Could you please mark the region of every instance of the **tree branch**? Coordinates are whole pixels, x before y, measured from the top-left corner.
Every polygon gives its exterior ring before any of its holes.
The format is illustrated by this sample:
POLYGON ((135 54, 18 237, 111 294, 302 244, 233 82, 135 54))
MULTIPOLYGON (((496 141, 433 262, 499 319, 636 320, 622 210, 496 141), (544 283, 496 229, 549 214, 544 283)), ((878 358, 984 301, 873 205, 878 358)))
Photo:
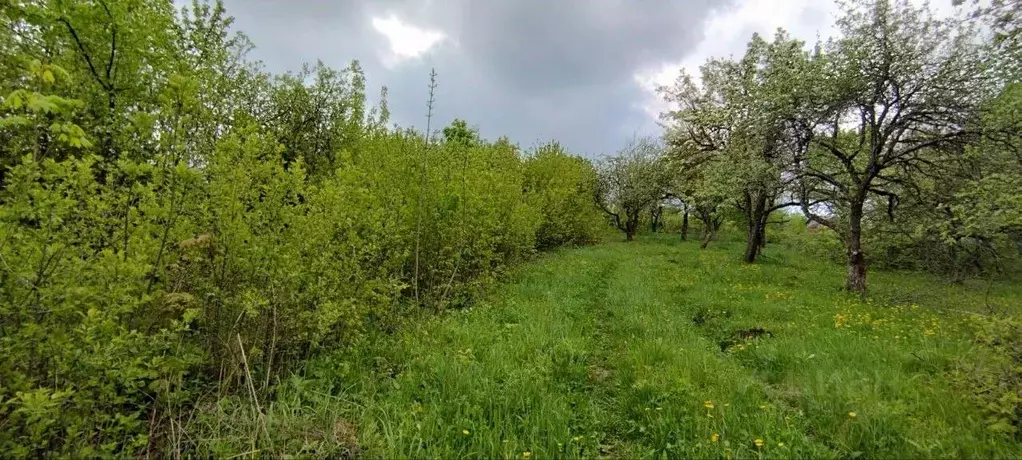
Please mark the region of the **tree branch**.
POLYGON ((65 25, 86 62, 92 74, 96 80, 105 90, 109 91, 112 89, 107 82, 101 77, 92 61, 91 56, 85 47, 75 29, 65 17, 59 17, 57 20, 65 25))

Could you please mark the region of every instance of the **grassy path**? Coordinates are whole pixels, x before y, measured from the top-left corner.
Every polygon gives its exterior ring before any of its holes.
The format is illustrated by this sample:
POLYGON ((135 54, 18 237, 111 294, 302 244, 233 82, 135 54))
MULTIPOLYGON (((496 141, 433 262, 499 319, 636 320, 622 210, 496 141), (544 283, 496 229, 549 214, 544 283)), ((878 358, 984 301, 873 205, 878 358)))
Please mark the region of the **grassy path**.
POLYGON ((1001 457, 1022 455, 1022 448, 1009 437, 986 430, 981 413, 949 376, 957 360, 979 353, 962 327, 962 306, 996 303, 1018 308, 1018 288, 1001 287, 988 293, 937 284, 917 275, 875 274, 875 302, 860 302, 839 292, 841 269, 831 265, 815 265, 776 248, 760 266, 739 264, 736 249, 722 245, 706 250, 665 239, 648 239, 629 244, 617 243, 552 254, 525 268, 480 306, 427 319, 367 346, 373 351, 354 355, 341 352, 316 360, 306 376, 284 385, 269 414, 276 448, 289 452, 347 453, 370 457, 502 457, 506 458, 603 457, 900 457, 1001 457))

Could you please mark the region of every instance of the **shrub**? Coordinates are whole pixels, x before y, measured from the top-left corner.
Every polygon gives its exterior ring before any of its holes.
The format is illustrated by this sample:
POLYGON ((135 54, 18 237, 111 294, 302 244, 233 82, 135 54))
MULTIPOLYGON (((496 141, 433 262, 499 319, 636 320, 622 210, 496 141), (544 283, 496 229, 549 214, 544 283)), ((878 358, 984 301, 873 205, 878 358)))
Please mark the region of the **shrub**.
POLYGON ((287 156, 275 136, 254 123, 238 123, 188 163, 167 149, 153 161, 116 160, 112 164, 88 155, 59 161, 26 157, 6 175, 0 201, 0 301, 1 415, 7 420, 0 432, 0 447, 15 454, 133 454, 156 445, 182 442, 171 428, 201 390, 217 383, 220 392, 243 391, 268 395, 277 377, 317 349, 357 343, 369 328, 389 327, 406 303, 442 308, 470 301, 476 289, 541 248, 590 242, 597 227, 591 193, 592 170, 584 160, 551 150, 525 160, 509 141, 429 144, 416 132, 366 130, 358 151, 338 151, 336 171, 309 178, 301 155, 287 156))
POLYGON ((56 47, 25 55, 68 56, 52 62, 15 58, 4 50, 0 65, 0 115, 0 363, 0 451, 16 455, 131 456, 187 447, 182 420, 203 407, 200 396, 268 399, 278 378, 323 347, 357 346, 373 329, 389 330, 416 307, 441 309, 470 303, 478 289, 539 249, 592 242, 599 227, 592 199, 593 170, 589 163, 551 144, 526 157, 509 140, 484 141, 461 120, 451 124, 440 141, 413 130, 388 129, 385 90, 378 107, 366 110, 365 77, 356 61, 340 72, 319 64, 296 75, 270 76, 245 60, 246 40, 227 32, 231 22, 220 4, 199 5, 178 17, 168 4, 140 2, 137 9, 88 3, 69 8, 30 1, 20 9, 0 9, 0 18, 24 33, 25 50, 40 42, 56 47), (101 75, 91 70, 71 42, 40 34, 74 29, 88 44, 109 39, 110 22, 123 25, 116 56, 101 75))
POLYGON ((988 352, 977 359, 960 362, 954 371, 957 381, 966 388, 978 406, 983 408, 988 416, 984 422, 989 430, 1021 438, 1019 426, 1022 421, 1022 320, 1009 316, 992 316, 972 315, 972 322, 976 343, 982 346, 988 352))
POLYGON ((559 144, 552 142, 536 149, 525 161, 525 186, 530 195, 530 203, 542 213, 542 222, 537 231, 536 243, 539 250, 567 244, 588 244, 594 242, 605 222, 594 202, 596 174, 592 164, 584 159, 566 154, 559 144))

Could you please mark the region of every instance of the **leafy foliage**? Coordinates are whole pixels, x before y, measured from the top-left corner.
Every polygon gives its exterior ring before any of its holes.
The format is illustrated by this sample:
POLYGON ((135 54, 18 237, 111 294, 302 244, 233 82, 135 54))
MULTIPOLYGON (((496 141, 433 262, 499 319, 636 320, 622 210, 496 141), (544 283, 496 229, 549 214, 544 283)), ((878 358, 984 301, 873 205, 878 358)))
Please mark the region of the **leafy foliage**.
POLYGON ((979 407, 983 408, 986 415, 985 424, 990 431, 1013 435, 1015 439, 1020 439, 1020 424, 1022 424, 1022 342, 1022 323, 1014 316, 1000 314, 992 316, 977 315, 971 319, 977 343, 992 352, 984 359, 962 362, 955 372, 960 384, 971 392, 972 397, 979 407))
MULTIPOLYGON (((647 213, 654 231, 663 219, 702 220, 704 249, 730 218, 746 229, 746 261, 753 262, 769 236, 825 258, 845 253, 848 289, 865 293, 866 252, 889 266, 943 271, 962 284, 968 275, 1009 273, 1022 248, 1018 2, 1000 1, 974 7, 992 35, 976 41, 977 25, 938 20, 905 1, 861 0, 846 7, 840 36, 810 49, 779 31, 771 42, 755 35, 743 59, 707 62, 698 85, 686 75, 664 95, 684 107, 666 117, 674 124, 665 139, 639 138, 595 165, 552 142, 524 151, 505 137, 490 141, 462 119, 432 133, 433 73, 426 132, 390 125, 386 87, 370 107, 367 80, 358 61, 338 70, 319 62, 294 73, 272 74, 246 57, 252 46, 218 0, 176 10, 176 2, 131 0, 19 0, 2 2, 0 22, 0 451, 16 456, 133 456, 226 455, 269 446, 269 455, 306 451, 275 419, 284 396, 304 397, 294 372, 324 348, 355 352, 352 367, 387 374, 387 384, 406 385, 401 408, 422 412, 420 395, 372 344, 403 326, 429 323, 422 315, 478 305, 482 289, 540 250, 595 242, 605 225, 601 211, 632 241, 647 213), (767 231, 771 217, 796 202, 808 218, 767 231), (835 231, 819 238, 805 228, 815 223, 835 231), (287 453, 271 450, 284 435, 287 453), (663 209, 680 199, 684 213, 663 209)), ((589 296, 579 302, 577 289, 565 291, 575 310, 539 303, 546 322, 523 342, 494 351, 496 371, 477 381, 486 391, 455 385, 443 387, 426 431, 440 436, 440 421, 494 407, 515 423, 520 440, 546 439, 542 452, 569 455, 552 437, 590 430, 601 439, 577 440, 571 454, 605 454, 603 441, 624 441, 628 454, 649 454, 637 439, 655 432, 657 455, 671 455, 677 423, 651 424, 636 408, 655 400, 639 380, 625 376, 615 388, 634 389, 618 402, 626 424, 607 428, 599 404, 583 407, 589 418, 574 419, 580 381, 608 379, 608 370, 586 360, 589 348, 562 339, 608 341, 638 335, 609 317, 626 318, 636 309, 604 310, 608 295, 649 279, 637 270, 615 290, 607 287, 616 263, 609 255, 575 274, 589 296), (563 390, 550 421, 520 412, 523 406, 545 411, 546 394, 563 390), (541 359, 522 375, 508 375, 508 362, 541 359), (569 326, 591 332, 583 339, 550 331, 569 326)), ((986 410, 987 427, 966 426, 968 401, 947 406, 971 440, 1018 431, 1018 321, 1000 317, 976 321, 977 362, 957 364, 972 401, 986 410)), ((912 453, 984 454, 1016 451, 1001 444, 945 450, 927 429, 910 428, 939 446, 908 450, 900 427, 865 431, 810 413, 802 431, 788 431, 804 455, 912 453), (848 429, 823 442, 808 432, 815 427, 848 429)), ((308 441, 353 456, 367 435, 384 454, 422 455, 420 424, 403 419, 394 432, 420 440, 386 449, 380 433, 360 436, 351 422, 331 419, 331 433, 308 441)), ((733 350, 757 328, 729 331, 718 304, 699 306, 704 335, 664 335, 693 350, 708 338, 733 350)), ((464 369, 445 361, 452 338, 431 345, 410 376, 464 375, 464 369)), ((788 356, 771 352, 741 358, 757 372, 779 381, 788 356)), ((513 308, 475 332, 495 342, 519 324, 513 308)), ((427 451, 438 454, 499 453, 494 443, 481 450, 464 441, 427 451)), ((683 454, 758 453, 763 440, 724 452, 707 443, 683 454)), ((837 322, 859 332, 882 325, 842 311, 837 322)), ((692 256, 694 271, 721 264, 705 252, 692 256)), ((828 388, 812 388, 821 405, 840 406, 828 388)), ((903 393, 915 376, 885 368, 866 362, 898 377, 903 393)), ((946 402, 948 393, 940 386, 918 400, 946 402)), ((945 340, 941 360, 962 350, 960 341, 945 340)), ((888 356, 891 349, 860 343, 869 357, 888 356)), ((471 348, 458 350, 459 364, 473 361, 471 348)), ((308 369, 332 384, 330 372, 312 366, 308 369)), ((660 311, 663 303, 649 298, 642 308, 660 311)), ((661 290, 678 279, 663 276, 654 287, 661 290)), ((741 283, 707 298, 744 291, 741 283)), ((907 362, 929 361, 899 348, 907 362)), ((671 324, 639 318, 646 329, 671 324)), ((356 391, 376 390, 377 375, 356 391)), ((878 314, 869 302, 849 306, 878 314)), ((805 374, 807 385, 829 379, 805 374)), ((550 289, 528 297, 550 299, 550 289)), ((706 373, 701 363, 685 373, 706 373)), ((736 392, 745 383, 723 382, 736 392)), ((916 423, 898 414, 888 420, 916 423)))
POLYGON ((642 213, 663 199, 667 190, 667 176, 663 161, 663 145, 658 139, 647 137, 639 137, 631 140, 627 146, 621 149, 617 155, 606 158, 597 165, 598 179, 595 197, 597 202, 607 215, 612 218, 614 225, 626 234, 627 240, 632 240, 637 232, 642 213))
POLYGON ((536 242, 538 248, 548 248, 568 244, 580 245, 595 242, 605 222, 599 218, 599 212, 593 200, 597 179, 594 168, 588 160, 568 155, 558 143, 550 143, 537 148, 525 161, 525 185, 533 198, 533 204, 543 215, 541 226, 537 229, 536 242))
POLYGON ((709 223, 720 206, 741 210, 748 229, 745 261, 754 261, 771 212, 798 204, 807 218, 834 231, 844 243, 848 271, 846 289, 865 294, 868 252, 890 266, 934 269, 956 277, 1000 271, 1004 259, 1014 259, 1016 236, 1012 206, 1018 194, 1009 190, 1019 177, 1017 90, 1008 56, 1013 48, 1016 2, 997 2, 977 9, 976 17, 990 25, 994 37, 984 37, 976 23, 937 18, 927 9, 902 0, 866 0, 842 4, 844 13, 838 22, 840 34, 809 49, 780 30, 771 43, 754 35, 742 60, 712 59, 702 67, 699 84, 684 72, 673 86, 662 89, 666 101, 679 107, 663 116, 669 122, 677 187, 700 214, 709 223))
POLYGON ((671 123, 667 135, 674 146, 671 163, 675 180, 676 193, 694 207, 710 235, 715 231, 718 207, 732 206, 742 213, 747 231, 746 262, 754 262, 765 243, 764 235, 770 214, 793 203, 782 200, 790 175, 785 175, 794 155, 785 132, 797 106, 797 96, 793 86, 798 80, 794 77, 805 70, 807 58, 801 42, 790 38, 780 30, 770 43, 754 34, 742 60, 712 59, 702 66, 698 85, 684 70, 674 85, 660 88, 665 100, 677 105, 680 109, 662 114, 662 118, 671 123))
POLYGON ((39 0, 4 6, 0 42, 19 46, 3 49, 0 115, 0 366, 0 450, 19 456, 52 455, 95 456, 181 453, 188 444, 190 414, 201 409, 203 394, 244 395, 258 414, 280 378, 319 348, 358 344, 370 331, 387 330, 419 306, 438 309, 471 304, 479 288, 540 249, 594 242, 599 220, 592 196, 595 173, 591 164, 550 143, 527 156, 506 139, 487 142, 456 120, 440 142, 429 142, 423 133, 389 126, 384 88, 379 106, 367 107, 366 81, 358 62, 338 71, 319 63, 296 74, 270 75, 244 57, 251 45, 243 35, 229 33, 232 21, 221 4, 196 3, 178 14, 169 2, 103 1, 72 4, 39 0), (422 288, 414 305, 411 285, 422 288))

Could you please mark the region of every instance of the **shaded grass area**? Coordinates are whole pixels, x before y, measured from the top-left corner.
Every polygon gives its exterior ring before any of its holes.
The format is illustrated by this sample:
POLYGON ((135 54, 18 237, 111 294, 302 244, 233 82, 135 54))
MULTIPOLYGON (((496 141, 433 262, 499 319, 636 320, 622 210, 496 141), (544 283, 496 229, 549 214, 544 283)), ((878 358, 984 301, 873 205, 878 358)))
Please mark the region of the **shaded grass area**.
POLYGON ((771 246, 761 264, 742 265, 738 246, 726 242, 703 250, 667 236, 553 253, 524 268, 475 307, 411 321, 395 335, 377 337, 350 350, 337 350, 313 360, 304 373, 281 385, 267 412, 269 442, 252 443, 243 401, 222 400, 213 412, 221 414, 202 444, 215 453, 240 451, 378 457, 465 457, 546 458, 603 456, 620 458, 737 457, 1020 457, 1022 448, 1012 437, 987 430, 982 412, 950 375, 961 360, 982 359, 985 350, 973 344, 966 322, 970 312, 1019 309, 1022 287, 1006 284, 947 285, 925 275, 871 272, 872 296, 866 301, 842 293, 842 268, 812 261, 795 251, 771 246))

